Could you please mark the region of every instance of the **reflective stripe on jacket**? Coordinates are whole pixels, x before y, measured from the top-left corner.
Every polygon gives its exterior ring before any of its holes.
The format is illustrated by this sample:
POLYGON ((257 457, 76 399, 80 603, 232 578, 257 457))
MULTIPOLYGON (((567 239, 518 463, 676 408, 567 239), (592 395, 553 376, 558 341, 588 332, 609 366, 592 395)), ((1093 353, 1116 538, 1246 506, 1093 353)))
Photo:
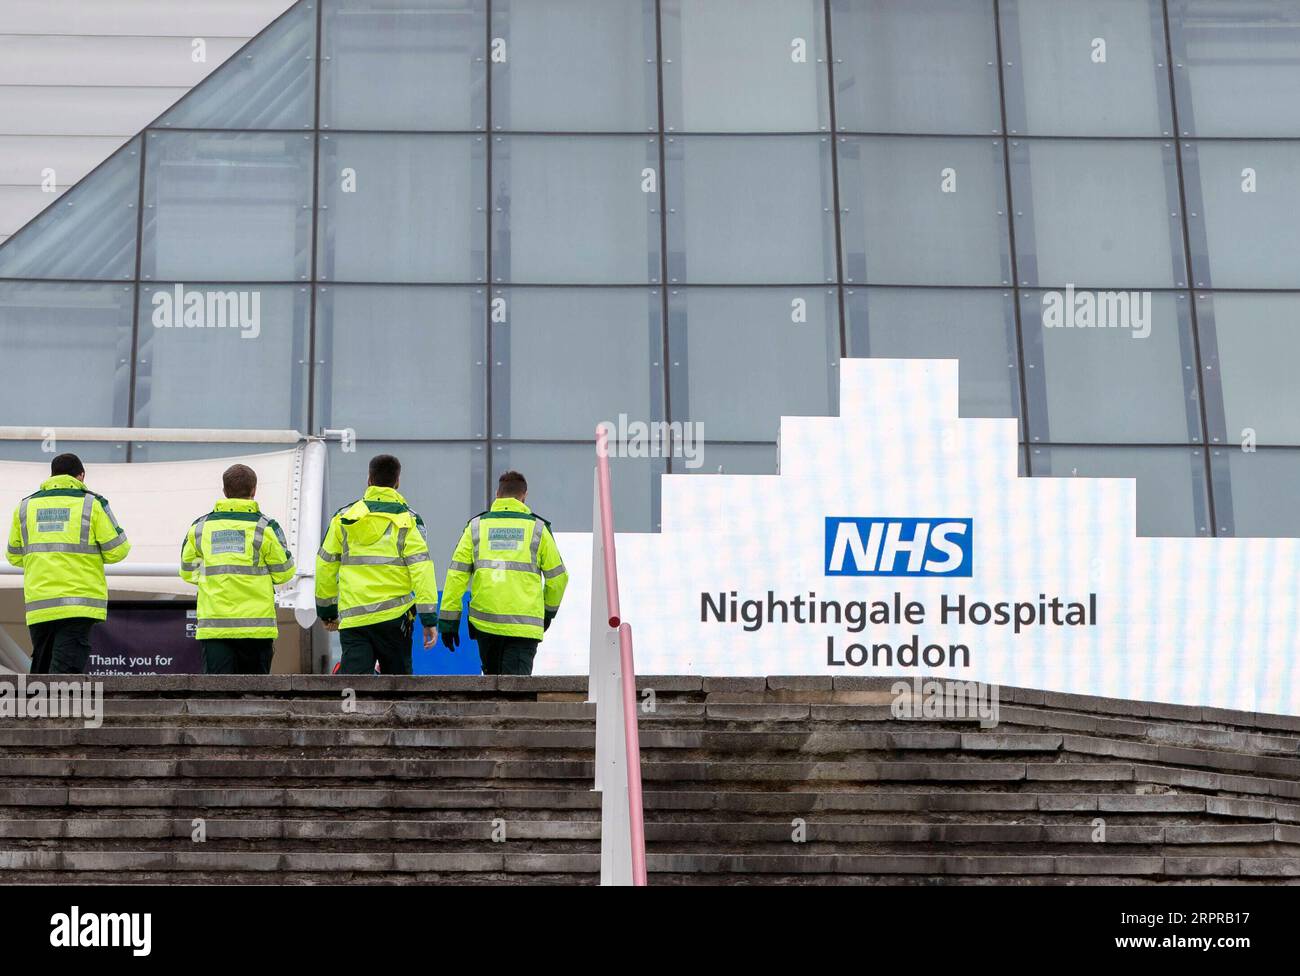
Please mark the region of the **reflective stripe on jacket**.
POLYGON ((369 486, 363 499, 337 512, 332 519, 316 560, 316 599, 318 616, 324 621, 338 620, 341 630, 378 623, 402 616, 414 606, 425 626, 435 626, 437 618, 437 588, 434 564, 429 553, 422 519, 407 506, 405 499, 395 489, 369 486))
POLYGON ((21 500, 13 515, 6 551, 7 562, 23 569, 26 624, 76 617, 104 620, 107 615, 108 592, 103 566, 124 560, 131 548, 124 532, 117 523, 106 499, 91 492, 82 482, 68 475, 52 477, 41 484, 39 491, 21 500))
POLYGON ((277 522, 261 513, 256 501, 245 499, 221 499, 212 512, 197 519, 186 533, 182 548, 180 577, 198 586, 197 639, 272 638, 278 636, 274 586, 291 580, 296 569, 283 532, 277 522))
POLYGON ((459 622, 464 592, 470 590, 469 622, 484 633, 542 639, 546 619, 558 611, 569 578, 548 523, 515 498, 495 499, 490 510, 472 518, 463 532, 449 565, 441 603, 440 620, 452 625, 459 622))

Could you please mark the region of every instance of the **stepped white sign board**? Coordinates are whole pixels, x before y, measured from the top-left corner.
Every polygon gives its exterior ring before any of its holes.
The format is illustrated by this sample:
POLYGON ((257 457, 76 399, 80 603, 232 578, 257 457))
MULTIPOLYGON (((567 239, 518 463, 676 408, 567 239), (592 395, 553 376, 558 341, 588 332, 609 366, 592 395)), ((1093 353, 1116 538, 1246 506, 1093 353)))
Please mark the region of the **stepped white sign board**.
MULTIPOLYGON (((956 361, 846 359, 841 362, 840 417, 782 419, 779 475, 670 475, 662 480, 662 533, 617 536, 622 611, 637 633, 637 669, 640 674, 775 675, 872 675, 944 677, 1084 694, 1300 715, 1299 539, 1149 538, 1136 536, 1135 483, 1130 479, 1018 478, 1016 420, 958 418, 956 361)), ((537 656, 538 673, 583 673, 587 670, 591 536, 562 532, 556 537, 572 578, 563 608, 537 656)))

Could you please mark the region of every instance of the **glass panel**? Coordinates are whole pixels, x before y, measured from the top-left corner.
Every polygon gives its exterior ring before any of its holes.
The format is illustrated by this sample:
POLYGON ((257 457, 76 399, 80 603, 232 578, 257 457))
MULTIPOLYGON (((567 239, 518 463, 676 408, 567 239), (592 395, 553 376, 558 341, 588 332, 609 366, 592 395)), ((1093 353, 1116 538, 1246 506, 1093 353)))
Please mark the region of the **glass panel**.
POLYGON ((1300 288, 1300 271, 1294 258, 1300 243, 1296 214, 1300 203, 1300 142, 1193 142, 1184 141, 1183 159, 1187 190, 1196 287, 1243 288, 1300 288))
MULTIPOLYGON (((509 443, 493 445, 491 480, 493 492, 499 475, 507 470, 519 470, 529 481, 527 503, 532 510, 550 521, 555 532, 592 532, 594 451, 594 442, 578 444, 545 444, 509 443)), ((658 530, 659 523, 660 476, 666 470, 663 459, 631 458, 611 458, 610 465, 616 530, 646 532, 658 530)))
POLYGON ((1022 291, 1022 322, 1030 408, 1027 416, 1033 441, 1113 443, 1200 443, 1200 404, 1197 391, 1195 355, 1186 293, 1094 292, 1067 290, 1063 292, 1022 291))
POLYGON ((318 279, 323 280, 417 282, 446 281, 483 281, 485 274, 485 175, 484 136, 332 134, 321 136, 321 224, 318 279))
POLYGON ((737 474, 752 475, 767 474, 774 475, 778 473, 778 448, 776 444, 716 444, 705 442, 702 453, 702 463, 694 468, 687 466, 682 459, 673 459, 673 472, 693 474, 737 474))
POLYGON ((168 133, 149 133, 146 155, 145 214, 141 269, 145 280, 254 281, 307 279, 310 267, 313 136, 296 134, 168 133))
POLYGON ((1300 386, 1296 379, 1296 364, 1300 357, 1300 294, 1222 293, 1198 294, 1198 318, 1207 378, 1217 376, 1222 391, 1223 419, 1211 415, 1211 434, 1222 443, 1235 444, 1252 443, 1300 446, 1300 386))
POLYGON ((1013 134, 1058 135, 1167 136, 1171 134, 1163 11, 1158 0, 1005 0, 1000 5, 1003 41, 1008 131, 1013 134))
POLYGON ((831 282, 835 280, 835 241, 830 137, 810 136, 704 137, 669 137, 667 144, 669 279, 675 282, 710 283, 831 282))
POLYGON ((885 358, 956 358, 959 362, 959 412, 964 417, 1017 417, 1020 395, 1014 309, 1010 293, 999 290, 871 288, 846 290, 846 313, 848 317, 848 348, 850 356, 885 358))
POLYGON ((834 289, 763 288, 747 289, 692 288, 671 290, 669 300, 672 419, 700 423, 705 446, 711 441, 761 441, 778 437, 780 416, 831 416, 838 411, 837 372, 840 346, 838 305, 834 289))
POLYGON ((133 139, 75 186, 61 195, 44 211, 0 246, 0 278, 130 279, 134 277, 139 195, 140 139, 133 139))
POLYGON ((1276 0, 1266 4, 1244 4, 1237 0, 1172 0, 1168 3, 1181 135, 1220 136, 1294 136, 1300 128, 1300 1, 1276 0))
POLYGON ((493 278, 495 282, 605 284, 658 282, 660 265, 658 139, 638 136, 579 137, 495 136, 493 140, 493 278))
POLYGON ((287 12, 220 66, 157 122, 159 126, 183 128, 257 129, 311 128, 314 117, 316 62, 316 3, 295 3, 287 12))
POLYGON ((1144 536, 1208 536, 1208 507, 1205 483, 1205 459, 1202 449, 1173 447, 1104 447, 1054 446, 1031 448, 1031 468, 1033 476, 1074 476, 1094 478, 1136 478, 1137 534, 1144 536))
POLYGON ((670 131, 722 132, 815 131, 829 129, 824 9, 820 0, 662 0, 663 72, 665 126, 670 131))
POLYGON ((492 62, 493 129, 573 132, 658 130, 655 3, 651 0, 553 0, 543 5, 530 0, 493 0, 493 37, 505 42, 506 60, 492 62))
POLYGON ((1211 456, 1219 534, 1243 537, 1300 537, 1300 507, 1295 502, 1300 493, 1300 451, 1272 449, 1248 452, 1237 449, 1223 450, 1215 449, 1211 456))
POLYGON ((262 286, 250 289, 237 284, 195 286, 164 284, 141 287, 135 421, 137 426, 288 429, 304 428, 307 379, 307 327, 311 291, 305 286, 262 286))
POLYGON ((484 0, 326 0, 323 22, 321 128, 409 130, 481 130, 485 127, 486 5, 484 0))
POLYGON ((95 472, 93 465, 101 463, 123 463, 126 459, 127 442, 93 442, 61 441, 57 440, 47 445, 54 450, 46 450, 46 441, 18 441, 0 440, 0 460, 30 462, 44 464, 46 468, 32 477, 30 491, 35 491, 43 480, 49 476, 48 464, 60 453, 72 453, 78 456, 87 467, 87 481, 94 488, 95 472))
POLYGON ((845 281, 887 284, 1010 285, 1009 240, 1005 200, 1005 172, 1001 139, 974 138, 840 137, 839 154, 845 281))
POLYGON ((444 580, 450 558, 468 520, 487 507, 485 472, 486 449, 483 444, 433 444, 363 441, 351 452, 344 452, 338 444, 329 444, 326 513, 332 513, 364 495, 370 458, 378 454, 389 453, 397 456, 403 464, 398 490, 425 523, 428 543, 440 588, 444 580))
POLYGON ((962 134, 1001 133, 996 27, 992 0, 910 0, 905 4, 892 0, 835 0, 831 3, 837 119, 839 131, 962 134))
POLYGON ((50 427, 57 438, 59 426, 126 426, 134 288, 128 285, 0 282, 0 359, 3 363, 4 381, 0 383, 0 416, 4 425, 50 427))
POLYGON ((486 354, 485 347, 486 298, 482 289, 425 287, 332 286, 319 288, 317 311, 317 402, 316 414, 318 426, 352 429, 360 438, 410 437, 431 439, 485 437, 486 354))
POLYGON ((1012 142, 1011 157, 1017 255, 1021 284, 1050 286, 1149 287, 1185 286, 1184 257, 1173 146, 1169 142, 1033 140, 1012 142))
POLYGON ((603 420, 616 423, 621 415, 638 422, 662 420, 662 297, 658 289, 593 289, 517 288, 493 291, 492 330, 494 436, 507 438, 578 439, 593 438, 596 425, 603 420))

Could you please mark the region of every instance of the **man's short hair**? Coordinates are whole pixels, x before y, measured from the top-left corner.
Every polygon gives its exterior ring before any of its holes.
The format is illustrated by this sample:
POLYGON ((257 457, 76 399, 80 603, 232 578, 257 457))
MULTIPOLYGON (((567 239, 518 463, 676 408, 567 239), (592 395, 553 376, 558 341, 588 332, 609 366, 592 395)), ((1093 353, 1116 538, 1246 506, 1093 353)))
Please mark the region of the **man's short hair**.
POLYGON ((51 462, 51 476, 65 475, 80 479, 85 473, 84 465, 76 454, 64 453, 53 458, 51 462))
POLYGON ((235 464, 226 469, 222 478, 225 498, 249 499, 254 496, 257 485, 257 477, 254 470, 244 464, 235 464))
POLYGON ((393 488, 397 486, 401 471, 401 463, 397 457, 387 454, 374 456, 369 463, 369 479, 371 484, 375 486, 393 488))
POLYGON ((519 499, 525 498, 528 488, 527 482, 523 474, 517 471, 512 470, 504 472, 498 479, 497 498, 508 497, 519 499))

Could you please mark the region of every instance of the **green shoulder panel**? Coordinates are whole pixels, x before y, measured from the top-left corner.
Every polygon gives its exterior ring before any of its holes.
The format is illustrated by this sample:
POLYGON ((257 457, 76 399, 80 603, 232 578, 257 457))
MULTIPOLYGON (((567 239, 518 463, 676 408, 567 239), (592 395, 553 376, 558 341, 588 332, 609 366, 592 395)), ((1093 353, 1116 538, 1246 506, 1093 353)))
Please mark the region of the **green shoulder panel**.
POLYGON ((122 532, 122 527, 116 522, 116 518, 112 515, 110 506, 108 500, 104 496, 91 492, 87 492, 99 501, 106 515, 110 516, 110 520, 113 524, 114 531, 122 532))
POLYGON ((410 510, 407 505, 397 502, 388 502, 373 500, 364 500, 365 505, 372 512, 387 514, 403 514, 410 510))
POLYGON ((262 517, 259 513, 234 511, 223 512, 214 511, 203 517, 209 520, 220 520, 249 521, 254 522, 259 521, 262 517))
POLYGON ((500 518, 524 520, 541 520, 550 530, 551 522, 536 512, 494 511, 488 510, 478 514, 473 518, 500 518))
POLYGON ((288 551, 287 539, 279 523, 274 519, 268 519, 268 524, 275 534, 282 548, 288 551))

